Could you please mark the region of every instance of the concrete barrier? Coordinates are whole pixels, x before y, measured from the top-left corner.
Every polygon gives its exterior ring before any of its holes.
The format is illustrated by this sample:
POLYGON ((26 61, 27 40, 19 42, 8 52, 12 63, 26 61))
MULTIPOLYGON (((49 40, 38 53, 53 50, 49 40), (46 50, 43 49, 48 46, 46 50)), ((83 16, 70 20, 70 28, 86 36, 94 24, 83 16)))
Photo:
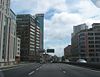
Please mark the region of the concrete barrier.
POLYGON ((100 63, 83 63, 71 62, 63 62, 66 64, 74 65, 83 67, 90 68, 95 70, 99 70, 100 72, 100 63))

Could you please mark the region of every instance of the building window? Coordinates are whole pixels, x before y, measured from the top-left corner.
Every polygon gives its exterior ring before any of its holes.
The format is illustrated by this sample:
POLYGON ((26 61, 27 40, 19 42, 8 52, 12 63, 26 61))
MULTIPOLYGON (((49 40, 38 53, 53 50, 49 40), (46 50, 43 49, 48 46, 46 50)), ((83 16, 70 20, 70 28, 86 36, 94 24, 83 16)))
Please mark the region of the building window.
POLYGON ((94 56, 94 53, 90 53, 89 56, 94 56))
POLYGON ((94 37, 88 37, 89 40, 94 40, 94 37))
POLYGON ((93 44, 94 42, 95 41, 90 41, 87 43, 93 44))
POLYGON ((85 52, 85 50, 81 50, 81 52, 85 52))
POLYGON ((18 48, 18 52, 20 49, 21 48, 18 48))
POLYGON ((100 49, 96 49, 97 52, 100 52, 100 49))
POLYGON ((80 38, 80 40, 85 40, 84 36, 83 38, 80 38))
POLYGON ((79 46, 82 48, 85 48, 85 46, 83 45, 79 46))
POLYGON ((90 48, 94 48, 94 45, 89 45, 90 48))
POLYGON ((95 40, 100 40, 100 37, 95 37, 95 40))
POLYGON ((100 35, 100 33, 95 33, 95 35, 100 35))
POLYGON ((100 44, 100 41, 95 41, 96 44, 100 44))
POLYGON ((84 36, 86 35, 83 33, 82 32, 79 36, 79 37, 84 36))
POLYGON ((88 33, 88 35, 93 35, 93 33, 88 33))
POLYGON ((100 45, 95 45, 95 47, 100 48, 100 45))
POLYGON ((94 49, 90 49, 89 52, 94 52, 94 49))

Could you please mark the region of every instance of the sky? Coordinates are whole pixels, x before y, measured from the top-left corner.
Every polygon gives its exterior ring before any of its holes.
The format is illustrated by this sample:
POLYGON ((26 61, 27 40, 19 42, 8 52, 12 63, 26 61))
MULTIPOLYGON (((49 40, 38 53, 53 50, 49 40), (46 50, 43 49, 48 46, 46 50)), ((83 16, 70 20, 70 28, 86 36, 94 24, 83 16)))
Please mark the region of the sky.
POLYGON ((52 48, 56 49, 55 50, 55 54, 58 56, 62 56, 64 53, 64 48, 70 44, 71 44, 71 34, 73 31, 73 26, 80 25, 78 24, 86 23, 90 28, 91 26, 91 24, 96 22, 100 22, 100 0, 11 0, 11 8, 15 13, 16 14, 30 14, 34 15, 38 13, 44 13, 45 16, 44 21, 44 39, 45 49, 52 48))

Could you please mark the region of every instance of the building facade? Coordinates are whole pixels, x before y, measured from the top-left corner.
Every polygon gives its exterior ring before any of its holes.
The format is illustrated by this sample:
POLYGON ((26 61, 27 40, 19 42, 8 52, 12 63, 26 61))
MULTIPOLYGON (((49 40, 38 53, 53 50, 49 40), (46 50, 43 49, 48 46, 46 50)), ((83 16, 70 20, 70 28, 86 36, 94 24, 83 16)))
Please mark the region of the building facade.
POLYGON ((14 63, 15 59, 15 52, 16 52, 14 48, 15 47, 15 43, 16 39, 15 41, 16 36, 15 32, 16 30, 16 26, 15 21, 16 23, 15 19, 12 19, 16 17, 14 13, 13 13, 11 9, 10 11, 10 0, 0 0, 0 65, 2 66, 3 65, 7 65, 13 63, 14 63), (11 40, 12 38, 12 42, 11 40), (12 17, 13 16, 15 17, 12 17))
POLYGON ((65 59, 69 59, 70 61, 71 57, 71 45, 68 45, 68 46, 64 48, 64 57, 65 59))
POLYGON ((81 30, 85 30, 89 28, 88 27, 86 24, 81 24, 77 26, 74 26, 73 28, 73 32, 71 36, 71 48, 72 58, 71 56, 72 61, 75 61, 79 59, 79 55, 78 44, 78 34, 81 30))
POLYGON ((81 24, 73 27, 73 32, 74 30, 73 35, 74 35, 82 30, 87 29, 88 29, 88 26, 84 23, 85 24, 81 24))
POLYGON ((17 36, 21 39, 20 52, 21 61, 35 61, 37 58, 38 51, 37 53, 37 51, 40 47, 40 29, 38 25, 36 24, 38 23, 35 19, 34 17, 29 14, 20 14, 22 15, 17 15, 17 36))
POLYGON ((8 62, 10 63, 14 63, 15 62, 16 50, 16 41, 17 43, 16 34, 16 16, 14 12, 10 9, 10 21, 9 28, 9 32, 8 45, 8 62))
POLYGON ((37 21, 40 23, 38 24, 40 28, 40 48, 43 49, 44 49, 43 45, 44 47, 44 14, 36 14, 35 16, 37 21))
POLYGON ((81 30, 81 31, 77 33, 77 51, 75 52, 79 52, 78 53, 77 57, 80 59, 84 59, 88 62, 100 62, 100 23, 94 23, 93 25, 92 23, 92 28, 84 30, 81 30))
POLYGON ((15 60, 16 58, 16 63, 20 63, 20 46, 21 42, 20 38, 17 37, 17 49, 16 56, 15 60))

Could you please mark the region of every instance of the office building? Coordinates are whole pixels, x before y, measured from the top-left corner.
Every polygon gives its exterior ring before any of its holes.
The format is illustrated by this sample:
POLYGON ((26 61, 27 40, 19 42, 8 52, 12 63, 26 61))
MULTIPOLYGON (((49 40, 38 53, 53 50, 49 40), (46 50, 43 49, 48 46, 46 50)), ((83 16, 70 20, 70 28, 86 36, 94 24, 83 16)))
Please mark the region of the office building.
POLYGON ((38 58, 37 57, 38 52, 37 51, 40 47, 40 27, 38 26, 38 22, 37 21, 34 17, 29 14, 19 14, 21 15, 17 15, 17 36, 21 39, 20 52, 21 61, 34 61, 38 58))
POLYGON ((75 61, 80 58, 79 57, 78 42, 78 34, 81 30, 85 30, 89 28, 88 27, 85 23, 83 24, 81 24, 73 27, 73 32, 71 36, 71 51, 72 55, 71 59, 74 61, 75 61))
POLYGON ((81 24, 73 27, 73 35, 74 35, 82 30, 88 29, 88 26, 84 23, 85 24, 81 24))
MULTIPOLYGON (((77 43, 76 41, 77 48, 76 46, 77 50, 77 51, 73 49, 74 52, 78 52, 77 56, 80 60, 80 58, 83 59, 84 59, 88 62, 97 62, 95 63, 100 62, 100 23, 93 23, 92 26, 92 28, 84 30, 82 30, 76 34, 77 36, 77 43)), ((73 39, 74 41, 74 38, 73 39)))
POLYGON ((40 48, 43 49, 44 47, 43 48, 44 44, 44 14, 36 14, 35 16, 37 21, 39 22, 40 32, 40 48))
POLYGON ((71 57, 71 45, 68 45, 68 46, 64 48, 64 57, 65 59, 69 59, 70 61, 71 57))
POLYGON ((16 16, 14 12, 10 9, 10 0, 0 0, 0 6, 1 4, 0 11, 0 65, 2 66, 10 64, 14 64, 15 63, 15 59, 16 47, 16 16))
POLYGON ((10 9, 10 18, 9 31, 8 44, 8 62, 10 63, 14 63, 15 62, 16 50, 16 41, 17 43, 16 34, 16 16, 14 12, 10 9))
POLYGON ((16 49, 15 51, 16 47, 15 49, 16 45, 15 47, 16 43, 15 45, 16 41, 16 22, 15 24, 16 21, 15 20, 16 16, 12 10, 10 10, 10 0, 0 0, 0 5, 3 7, 0 7, 0 64, 1 66, 11 64, 15 62, 15 55, 16 49))

